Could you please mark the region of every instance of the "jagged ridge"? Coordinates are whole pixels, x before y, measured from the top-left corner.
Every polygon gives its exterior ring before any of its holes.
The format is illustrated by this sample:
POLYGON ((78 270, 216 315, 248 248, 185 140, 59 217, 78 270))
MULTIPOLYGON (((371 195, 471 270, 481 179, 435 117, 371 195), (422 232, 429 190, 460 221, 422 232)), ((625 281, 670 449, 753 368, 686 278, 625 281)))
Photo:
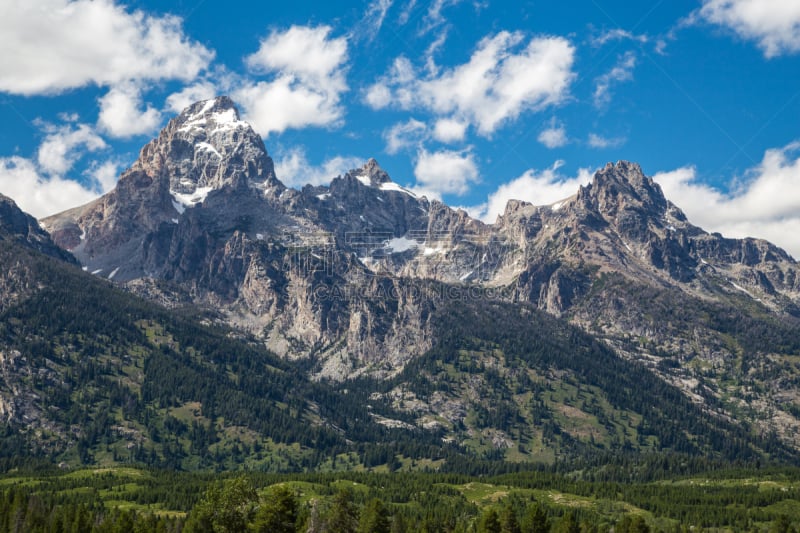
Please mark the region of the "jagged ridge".
MULTIPOLYGON (((73 251, 86 267, 163 302, 185 301, 222 310, 224 321, 260 335, 273 350, 286 357, 307 359, 313 375, 341 380, 367 374, 378 377, 394 376, 436 341, 430 319, 443 297, 419 290, 419 280, 432 280, 459 288, 490 290, 494 298, 531 304, 569 320, 614 345, 620 355, 648 362, 664 379, 678 385, 695 401, 705 402, 697 377, 707 367, 720 369, 720 375, 733 373, 741 390, 752 376, 739 365, 743 355, 770 368, 794 351, 769 342, 759 351, 744 347, 697 302, 712 302, 714 314, 743 307, 743 316, 768 329, 772 319, 793 326, 800 290, 798 264, 780 248, 758 239, 726 239, 693 226, 637 164, 623 161, 605 166, 573 196, 548 207, 512 201, 494 225, 484 224, 435 200, 419 197, 393 182, 374 160, 333 180, 329 186, 307 186, 299 191, 282 186, 259 137, 241 120, 229 99, 223 97, 192 105, 168 125, 121 178, 116 190, 91 204, 44 220, 57 242, 73 251), (653 328, 646 302, 637 296, 644 289, 656 291, 654 296, 698 312, 693 330, 653 328), (673 362, 661 366, 654 353, 673 362), (156 279, 174 283, 166 290, 156 279)), ((776 406, 766 391, 759 399, 767 410, 776 406)), ((779 422, 771 418, 765 426, 773 429, 779 422)), ((726 408, 736 411, 736 398, 726 408)))

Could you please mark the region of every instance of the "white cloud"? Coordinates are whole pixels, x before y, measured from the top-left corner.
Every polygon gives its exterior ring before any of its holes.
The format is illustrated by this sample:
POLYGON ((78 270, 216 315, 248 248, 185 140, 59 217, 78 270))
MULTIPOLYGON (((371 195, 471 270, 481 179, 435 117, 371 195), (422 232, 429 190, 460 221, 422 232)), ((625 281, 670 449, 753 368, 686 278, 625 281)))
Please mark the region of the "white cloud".
POLYGON ((550 121, 550 125, 539 133, 537 140, 546 147, 552 149, 564 146, 568 143, 568 139, 566 130, 563 124, 554 119, 550 121))
POLYGON ((387 14, 393 3, 393 0, 373 0, 368 6, 359 28, 366 26, 366 31, 360 34, 354 30, 352 34, 353 38, 357 39, 364 38, 368 41, 373 41, 379 33, 387 14))
POLYGON ((605 137, 591 132, 588 137, 588 143, 590 147, 600 149, 615 148, 623 145, 627 140, 623 137, 605 137))
POLYGON ((110 86, 130 80, 193 79, 211 60, 214 54, 203 46, 187 39, 182 30, 180 18, 172 16, 151 16, 139 11, 130 12, 112 0, 28 0, 0 2, 0 32, 4 53, 0 55, 0 91, 23 95, 50 94, 88 85, 110 86))
POLYGON ((416 6, 418 0, 409 0, 398 17, 398 22, 401 26, 406 24, 408 21, 412 12, 416 6))
POLYGON ((362 165, 365 161, 361 158, 349 156, 338 156, 325 160, 321 165, 315 166, 310 163, 303 148, 290 149, 287 154, 276 161, 275 166, 276 176, 288 187, 300 188, 305 184, 320 185, 331 183, 332 179, 362 165))
POLYGON ((365 90, 365 103, 375 110, 386 108, 393 103, 404 108, 410 108, 414 103, 415 96, 414 92, 417 73, 412 64, 406 57, 400 56, 394 60, 388 74, 365 90))
POLYGON ((434 126, 433 137, 440 142, 449 143, 457 142, 463 140, 465 136, 468 124, 462 121, 449 118, 446 118, 437 120, 434 126))
POLYGON ((218 89, 215 84, 207 80, 202 80, 185 87, 181 90, 168 96, 166 100, 166 109, 177 114, 181 112, 192 104, 199 101, 211 99, 218 95, 218 89))
POLYGON ((310 126, 329 126, 339 122, 344 112, 340 104, 340 96, 347 88, 345 77, 345 66, 348 59, 346 38, 330 38, 331 27, 327 26, 312 27, 302 26, 294 26, 283 32, 274 31, 262 41, 259 50, 245 59, 246 63, 252 72, 269 75, 271 80, 245 84, 231 95, 242 105, 245 120, 251 123, 256 130, 264 136, 274 132, 280 133, 290 128, 302 128, 310 126))
POLYGON ((429 45, 425 52, 426 62, 426 70, 430 76, 436 76, 439 71, 439 67, 437 66, 434 58, 437 53, 444 45, 448 37, 449 27, 444 27, 439 33, 438 37, 429 45))
POLYGON ((432 152, 422 149, 418 154, 417 160, 414 168, 414 172, 419 190, 429 190, 439 194, 446 194, 450 193, 462 195, 468 192, 470 184, 479 181, 479 173, 473 153, 469 150, 461 151, 455 151, 445 150, 432 152))
POLYGON ((394 83, 402 84, 406 84, 414 81, 417 74, 413 65, 410 60, 402 56, 396 58, 390 71, 391 78, 394 83))
POLYGON ((0 157, 0 192, 12 198, 24 210, 39 218, 87 203, 113 188, 116 183, 119 165, 116 161, 91 161, 79 182, 73 171, 76 163, 90 153, 94 154, 107 148, 107 144, 90 125, 74 122, 78 119, 73 113, 64 117, 70 119, 67 124, 60 125, 38 122, 45 134, 33 159, 18 156, 0 157))
POLYGON ((477 207, 473 212, 478 212, 481 219, 488 223, 494 223, 497 217, 505 212, 507 202, 512 199, 525 201, 537 205, 548 205, 564 199, 577 193, 579 187, 591 182, 593 173, 588 169, 580 169, 576 177, 568 177, 563 175, 558 171, 564 162, 560 160, 554 163, 552 167, 541 171, 531 169, 512 181, 501 185, 497 190, 488 197, 486 204, 477 207))
POLYGON ((330 39, 331 26, 310 27, 306 26, 293 26, 283 32, 274 31, 265 39, 261 41, 259 50, 245 59, 246 64, 253 72, 290 74, 311 85, 328 82, 332 82, 341 88, 345 83, 341 68, 347 57, 347 40, 343 38, 330 39))
POLYGON ((372 109, 377 110, 382 109, 390 105, 392 100, 392 94, 391 89, 384 84, 380 83, 376 83, 368 88, 365 93, 365 101, 372 109))
POLYGON ((110 89, 108 93, 99 99, 100 107, 98 122, 99 129, 112 137, 127 138, 137 135, 150 134, 157 130, 162 121, 161 112, 149 105, 142 109, 143 104, 140 88, 131 83, 117 85, 110 89))
POLYGON ((40 146, 37 155, 37 163, 42 172, 52 175, 63 175, 70 171, 76 161, 82 156, 84 151, 92 152, 103 149, 107 146, 103 139, 89 126, 85 124, 80 124, 75 127, 68 125, 57 127, 48 124, 45 128, 47 134, 40 146))
POLYGON ((310 126, 324 126, 333 124, 340 119, 341 109, 336 105, 331 105, 331 101, 326 95, 309 88, 292 84, 292 80, 288 78, 281 78, 273 82, 260 82, 254 85, 243 87, 235 92, 234 98, 244 109, 244 118, 264 137, 273 132, 279 133, 291 128, 299 129, 310 126))
POLYGON ((522 34, 502 32, 492 38, 482 40, 469 62, 444 73, 438 78, 423 83, 421 95, 428 107, 441 113, 456 113, 476 124, 480 133, 487 135, 491 133, 504 121, 515 118, 525 109, 539 109, 563 100, 573 75, 571 69, 574 57, 574 49, 568 41, 559 37, 532 38, 525 49, 516 54, 510 53, 523 39, 522 34))
POLYGON ((445 21, 441 12, 446 7, 458 4, 460 0, 433 0, 430 5, 428 10, 427 17, 430 23, 439 25, 445 21))
MULTIPOLYGON (((560 37, 534 37, 524 46, 524 35, 519 32, 511 33, 503 31, 493 36, 482 39, 468 62, 448 69, 437 69, 435 73, 420 78, 408 59, 401 57, 395 61, 390 72, 375 84, 391 90, 391 103, 403 109, 421 108, 440 116, 448 117, 476 126, 480 135, 489 136, 505 122, 517 118, 522 112, 541 109, 562 102, 567 98, 569 86, 574 77, 572 70, 575 49, 569 41, 560 37)), ((372 87, 368 93, 382 96, 371 100, 382 104, 386 104, 385 90, 372 87)))
POLYGON ((75 112, 69 113, 71 112, 61 112, 56 115, 60 120, 67 123, 72 122, 78 122, 80 119, 80 115, 75 112))
POLYGON ((795 0, 705 0, 698 16, 711 23, 727 27, 744 39, 756 41, 766 57, 770 58, 786 53, 800 52, 800 3, 795 0))
POLYGON ((611 94, 610 89, 614 84, 632 80, 633 76, 632 72, 636 64, 636 57, 633 52, 628 51, 620 58, 615 66, 608 72, 600 76, 595 79, 596 85, 593 97, 595 106, 600 107, 607 105, 611 100, 611 94))
POLYGON ((602 46, 609 42, 625 40, 631 40, 644 43, 648 42, 648 36, 643 34, 635 34, 626 30, 617 28, 617 29, 608 30, 591 39, 591 44, 596 47, 602 46))
POLYGON ((384 132, 384 139, 386 143, 385 151, 390 154, 395 154, 405 149, 418 146, 421 143, 428 137, 428 128, 424 123, 412 118, 405 122, 396 124, 384 132))
POLYGON ((97 189, 104 194, 112 190, 116 185, 120 172, 119 173, 120 165, 115 161, 111 160, 96 164, 91 167, 87 173, 94 181, 97 185, 97 189))
POLYGON ((441 12, 448 7, 455 6, 463 0, 433 0, 430 5, 427 13, 424 18, 422 27, 419 33, 423 34, 433 29, 446 23, 446 20, 441 12))
POLYGON ((684 211, 691 222, 709 231, 717 231, 728 237, 755 237, 764 238, 784 248, 796 257, 800 257, 800 141, 781 148, 767 150, 760 164, 748 172, 745 180, 730 193, 725 194, 710 186, 697 181, 695 167, 685 167, 672 171, 659 173, 652 177, 661 185, 667 198, 680 207, 684 211))
POLYGON ((96 191, 86 187, 73 180, 57 177, 45 177, 40 174, 34 162, 28 159, 16 156, 5 158, 0 158, 0 192, 14 200, 20 208, 38 218, 44 217, 91 201, 99 195, 96 191))

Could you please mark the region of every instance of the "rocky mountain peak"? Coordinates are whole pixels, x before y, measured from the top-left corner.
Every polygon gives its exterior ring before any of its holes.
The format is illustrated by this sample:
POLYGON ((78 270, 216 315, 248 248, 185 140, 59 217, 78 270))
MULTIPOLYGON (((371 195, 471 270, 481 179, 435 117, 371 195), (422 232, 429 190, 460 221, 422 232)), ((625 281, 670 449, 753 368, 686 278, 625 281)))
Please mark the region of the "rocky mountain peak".
POLYGON ((368 176, 373 185, 379 185, 383 183, 391 182, 389 175, 382 169, 376 159, 370 158, 363 166, 361 169, 362 174, 368 176))
POLYGON ((521 200, 513 199, 507 200, 506 206, 504 212, 502 216, 504 219, 510 217, 519 212, 524 210, 528 210, 532 208, 533 204, 529 202, 521 200))
POLYGON ((612 217, 616 216, 619 211, 628 209, 647 210, 659 215, 667 209, 667 201, 659 185, 644 174, 639 164, 626 161, 619 161, 615 164, 609 163, 596 173, 592 183, 585 188, 581 187, 578 195, 582 200, 585 207, 593 208, 605 216, 612 217))
POLYGON ((191 120, 201 116, 211 116, 223 113, 232 110, 236 119, 240 119, 238 109, 231 98, 223 95, 210 99, 195 102, 185 109, 178 117, 178 119, 191 120))
POLYGON ((387 172, 382 169, 379 164, 374 158, 370 158, 361 168, 351 170, 346 174, 354 178, 355 178, 365 186, 381 188, 385 184, 393 183, 387 172))
POLYGON ((168 181, 168 189, 177 203, 188 207, 201 202, 209 191, 228 186, 239 188, 251 187, 265 189, 284 188, 274 175, 274 166, 260 137, 247 122, 240 119, 239 113, 233 101, 228 96, 220 96, 215 98, 194 103, 167 124, 158 137, 145 146, 131 170, 143 170, 149 177, 168 181))

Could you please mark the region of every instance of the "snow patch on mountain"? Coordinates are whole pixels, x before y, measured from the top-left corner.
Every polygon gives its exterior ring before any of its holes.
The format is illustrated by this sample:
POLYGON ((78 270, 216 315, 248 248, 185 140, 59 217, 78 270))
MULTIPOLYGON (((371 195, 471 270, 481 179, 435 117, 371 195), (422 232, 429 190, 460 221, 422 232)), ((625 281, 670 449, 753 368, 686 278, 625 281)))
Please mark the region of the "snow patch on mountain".
POLYGON ((177 212, 181 214, 188 208, 193 207, 203 202, 211 191, 213 190, 213 187, 198 187, 194 192, 186 194, 171 190, 170 193, 174 200, 172 203, 177 212))
POLYGON ((208 151, 214 154, 221 160, 222 156, 219 152, 214 146, 207 142, 198 142, 195 147, 200 150, 208 151))
POLYGON ((409 195, 414 198, 418 196, 411 191, 393 182, 385 182, 380 185, 380 189, 384 191, 390 191, 401 192, 409 195))
POLYGON ((391 253, 402 253, 409 250, 417 248, 420 245, 415 240, 404 237, 398 237, 388 240, 386 243, 386 248, 388 248, 391 253))

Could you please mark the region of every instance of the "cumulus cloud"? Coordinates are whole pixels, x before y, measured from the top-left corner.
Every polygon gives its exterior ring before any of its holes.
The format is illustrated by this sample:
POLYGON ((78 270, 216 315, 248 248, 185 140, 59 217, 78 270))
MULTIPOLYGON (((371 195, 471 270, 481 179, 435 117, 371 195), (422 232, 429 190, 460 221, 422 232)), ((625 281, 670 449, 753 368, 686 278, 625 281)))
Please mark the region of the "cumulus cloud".
POLYGON ((431 191, 437 194, 451 194, 462 195, 468 192, 470 184, 479 181, 479 172, 474 155, 470 150, 458 151, 443 150, 432 152, 422 149, 418 154, 414 172, 419 190, 424 191, 431 191))
POLYGON ((695 167, 685 167, 675 170, 656 174, 653 178, 660 184, 668 199, 683 209, 691 222, 709 231, 717 231, 728 237, 755 237, 764 238, 784 248, 796 257, 800 257, 800 142, 795 142, 784 147, 767 150, 760 164, 749 171, 742 182, 729 193, 725 194, 710 186, 697 181, 695 167))
POLYGON ((786 53, 797 53, 800 49, 800 3, 794 0, 710 0, 705 0, 703 5, 695 15, 705 21, 731 29, 742 38, 755 41, 766 57, 770 58, 786 53))
POLYGON ((245 59, 246 64, 253 72, 269 74, 275 72, 295 76, 306 83, 315 84, 330 81, 340 87, 344 85, 343 73, 341 69, 342 64, 347 58, 347 42, 345 38, 330 39, 331 26, 312 27, 304 26, 293 26, 282 32, 274 31, 265 39, 261 41, 259 50, 245 59))
POLYGON ((100 109, 98 124, 100 130, 112 137, 128 138, 133 136, 152 133, 157 130, 162 121, 162 115, 158 110, 149 105, 145 105, 142 100, 141 89, 134 84, 128 83, 111 88, 108 93, 99 99, 100 109))
POLYGON ((427 126, 422 122, 412 118, 405 122, 396 124, 384 132, 384 139, 386 143, 385 151, 390 154, 395 154, 403 150, 420 145, 429 135, 427 126))
POLYGON ((400 56, 394 60, 389 72, 379 80, 365 90, 365 103, 375 110, 386 108, 393 104, 409 110, 413 105, 416 97, 414 93, 417 75, 414 66, 406 57, 400 56))
POLYGON ((436 121, 434 128, 433 135, 435 139, 441 142, 448 143, 458 142, 463 140, 466 134, 467 124, 459 120, 448 118, 444 118, 436 121))
POLYGON ((365 93, 365 101, 369 107, 375 110, 383 109, 391 104, 392 98, 392 94, 391 89, 384 84, 380 83, 376 83, 368 88, 365 93))
POLYGON ((87 173, 96 185, 94 189, 103 194, 112 190, 116 185, 119 176, 120 164, 116 161, 111 160, 100 163, 92 164, 87 173))
POLYGON ((577 176, 571 177, 562 175, 559 170, 563 165, 563 161, 558 160, 550 168, 539 171, 531 169, 512 181, 501 185, 496 191, 490 194, 486 203, 471 211, 488 223, 494 223, 498 215, 504 214, 507 202, 512 199, 525 201, 537 205, 548 205, 564 199, 575 194, 580 186, 591 182, 593 173, 588 169, 580 169, 577 176))
POLYGON ((0 57, 0 91, 21 95, 50 94, 88 85, 111 86, 131 80, 192 79, 212 60, 214 54, 199 43, 190 41, 183 33, 181 19, 174 16, 151 16, 137 10, 132 12, 110 0, 29 0, 22 2, 0 2, 0 31, 5 52, 0 57))
POLYGON ((72 168, 75 163, 86 151, 93 152, 107 147, 106 143, 91 127, 85 124, 80 124, 75 127, 71 125, 57 127, 50 125, 45 125, 46 136, 38 148, 37 159, 38 167, 48 175, 64 175, 72 168))
POLYGON ((549 126, 540 132, 537 138, 539 142, 548 148, 552 149, 564 146, 568 143, 568 139, 565 127, 563 124, 554 119, 550 121, 549 126))
POLYGON ((276 161, 275 166, 276 175, 284 184, 290 187, 299 188, 307 184, 316 185, 322 185, 330 183, 332 179, 352 169, 362 166, 365 161, 361 158, 350 156, 337 156, 326 160, 320 165, 312 165, 308 160, 304 149, 299 147, 290 150, 282 157, 276 161))
POLYGON ((607 137, 594 133, 590 133, 588 137, 588 145, 593 148, 603 149, 610 148, 614 148, 622 146, 627 140, 623 137, 607 137))
POLYGON ((558 103, 565 97, 567 88, 573 76, 571 69, 574 57, 574 49, 568 41, 559 37, 534 38, 517 54, 510 52, 524 40, 521 33, 502 32, 491 38, 482 40, 468 63, 444 72, 441 76, 423 83, 421 96, 428 107, 441 113, 455 113, 476 124, 479 132, 486 135, 490 134, 504 121, 516 118, 524 109, 540 109, 548 105, 558 103))
POLYGON ((98 196, 98 192, 92 188, 84 186, 73 180, 57 176, 46 177, 42 175, 36 165, 32 160, 16 156, 0 158, 0 192, 14 200, 20 208, 36 217, 40 218, 89 202, 98 196))
POLYGON ((475 126, 481 135, 489 136, 505 122, 516 119, 522 112, 539 110, 564 101, 568 96, 569 85, 574 78, 573 67, 575 48, 569 41, 560 37, 533 37, 526 43, 522 32, 504 32, 482 39, 468 62, 451 68, 428 69, 428 74, 419 74, 407 58, 401 57, 395 61, 390 71, 367 91, 367 103, 376 107, 391 105, 405 109, 424 109, 437 115, 475 126))
POLYGON ((250 123, 256 131, 265 137, 274 132, 279 133, 291 128, 298 129, 311 126, 325 126, 333 124, 340 119, 342 112, 338 105, 332 103, 328 96, 311 88, 294 84, 290 78, 283 78, 270 82, 260 82, 237 90, 234 97, 244 109, 244 119, 250 123))
POLYGON ((636 57, 634 53, 629 51, 620 57, 616 65, 608 72, 600 76, 595 79, 594 103, 596 107, 602 107, 608 105, 611 100, 611 89, 613 85, 633 79, 633 70, 636 64, 636 57))
POLYGON ((107 148, 107 144, 90 125, 78 123, 75 115, 65 115, 69 120, 68 124, 56 125, 39 122, 45 135, 33 158, 16 156, 0 157, 0 192, 14 199, 21 208, 37 217, 44 217, 85 203, 112 189, 116 183, 119 164, 112 160, 101 162, 96 155, 107 148), (75 164, 90 153, 96 158, 81 175, 75 175, 75 164))
POLYGON ((311 126, 328 126, 340 121, 344 111, 340 103, 341 94, 348 89, 344 72, 348 56, 346 38, 330 38, 330 26, 293 26, 285 31, 275 31, 262 41, 259 50, 246 58, 245 62, 252 73, 266 75, 271 80, 245 84, 232 95, 243 107, 245 121, 249 121, 258 132, 265 136, 273 132, 279 133, 291 128, 301 128, 311 126))
POLYGON ((384 132, 383 136, 386 143, 385 151, 391 155, 410 148, 420 148, 424 142, 432 138, 443 143, 451 143, 464 140, 467 124, 454 119, 440 119, 436 121, 432 129, 421 121, 412 118, 407 121, 396 124, 384 132))

